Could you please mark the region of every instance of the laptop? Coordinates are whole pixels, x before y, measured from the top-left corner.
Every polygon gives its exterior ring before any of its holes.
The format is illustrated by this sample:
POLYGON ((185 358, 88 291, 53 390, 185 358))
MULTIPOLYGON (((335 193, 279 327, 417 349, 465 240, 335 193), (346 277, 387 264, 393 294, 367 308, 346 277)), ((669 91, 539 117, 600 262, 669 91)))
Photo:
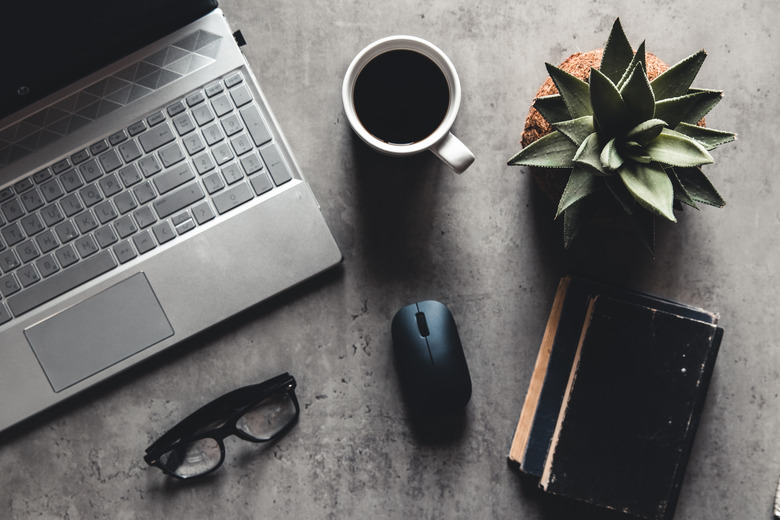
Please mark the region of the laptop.
POLYGON ((342 257, 312 192, 295 161, 253 73, 239 49, 240 32, 234 33, 214 0, 45 0, 4 6, 5 29, 0 34, 4 70, 0 77, 0 412, 1 431, 257 303, 267 299, 339 263, 342 257))

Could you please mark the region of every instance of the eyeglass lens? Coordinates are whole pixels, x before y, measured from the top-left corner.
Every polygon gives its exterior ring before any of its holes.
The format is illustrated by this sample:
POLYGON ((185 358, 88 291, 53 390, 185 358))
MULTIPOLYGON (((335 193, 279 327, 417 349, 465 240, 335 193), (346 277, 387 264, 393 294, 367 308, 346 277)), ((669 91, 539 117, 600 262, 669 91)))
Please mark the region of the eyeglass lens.
MULTIPOLYGON (((248 410, 238 419, 236 426, 239 430, 257 441, 266 441, 271 439, 293 421, 296 416, 296 406, 291 392, 286 389, 272 394, 248 410)), ((159 460, 168 472, 183 478, 188 478, 208 472, 219 466, 222 461, 222 449, 219 442, 215 438, 206 437, 187 443, 181 444, 161 456, 159 460)))
POLYGON ((286 391, 280 391, 270 396, 245 412, 238 421, 236 425, 239 430, 256 439, 262 441, 268 440, 285 428, 294 418, 296 414, 295 404, 290 393, 286 391))
POLYGON ((199 475, 207 472, 217 467, 220 463, 222 459, 222 450, 217 440, 210 438, 202 438, 186 444, 182 444, 162 455, 159 460, 167 471, 183 478, 187 478, 199 475))

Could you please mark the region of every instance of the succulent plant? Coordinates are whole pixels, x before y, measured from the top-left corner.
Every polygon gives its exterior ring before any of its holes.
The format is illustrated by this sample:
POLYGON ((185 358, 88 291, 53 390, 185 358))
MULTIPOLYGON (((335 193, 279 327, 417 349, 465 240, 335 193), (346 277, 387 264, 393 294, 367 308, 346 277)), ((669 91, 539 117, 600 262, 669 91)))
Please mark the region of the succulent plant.
POLYGON ((703 50, 682 60, 651 81, 647 78, 644 41, 634 53, 617 18, 606 43, 599 68, 591 68, 588 83, 548 63, 546 67, 559 94, 538 97, 533 105, 555 130, 528 145, 508 161, 509 165, 571 169, 567 184, 559 201, 555 218, 564 215, 564 246, 568 247, 581 229, 610 200, 617 201, 618 213, 626 218, 652 252, 654 247, 655 215, 676 222, 673 209, 682 209, 682 203, 695 208, 697 202, 721 208, 725 203, 701 170, 701 166, 715 161, 708 151, 737 137, 734 133, 711 129, 697 124, 722 99, 722 91, 690 88, 706 56, 703 50))

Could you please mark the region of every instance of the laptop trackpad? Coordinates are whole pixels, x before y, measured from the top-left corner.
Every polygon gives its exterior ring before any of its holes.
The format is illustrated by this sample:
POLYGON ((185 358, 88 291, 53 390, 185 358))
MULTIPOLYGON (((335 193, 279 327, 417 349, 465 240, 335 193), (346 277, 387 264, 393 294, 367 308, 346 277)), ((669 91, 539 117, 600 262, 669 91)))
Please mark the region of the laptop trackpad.
POLYGON ((25 334, 54 391, 58 392, 120 361, 173 335, 173 330, 145 275, 139 273, 67 309, 26 330, 25 334))

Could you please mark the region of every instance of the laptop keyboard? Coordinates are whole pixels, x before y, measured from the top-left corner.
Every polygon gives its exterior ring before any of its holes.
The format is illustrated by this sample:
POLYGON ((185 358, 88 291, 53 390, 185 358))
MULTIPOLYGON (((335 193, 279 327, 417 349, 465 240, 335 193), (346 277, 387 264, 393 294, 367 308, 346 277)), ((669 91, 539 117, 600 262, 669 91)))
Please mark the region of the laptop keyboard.
POLYGON ((129 126, 0 191, 0 324, 5 323, 125 263, 134 260, 249 201, 285 183, 292 178, 266 126, 253 95, 240 72, 232 73, 129 126))

